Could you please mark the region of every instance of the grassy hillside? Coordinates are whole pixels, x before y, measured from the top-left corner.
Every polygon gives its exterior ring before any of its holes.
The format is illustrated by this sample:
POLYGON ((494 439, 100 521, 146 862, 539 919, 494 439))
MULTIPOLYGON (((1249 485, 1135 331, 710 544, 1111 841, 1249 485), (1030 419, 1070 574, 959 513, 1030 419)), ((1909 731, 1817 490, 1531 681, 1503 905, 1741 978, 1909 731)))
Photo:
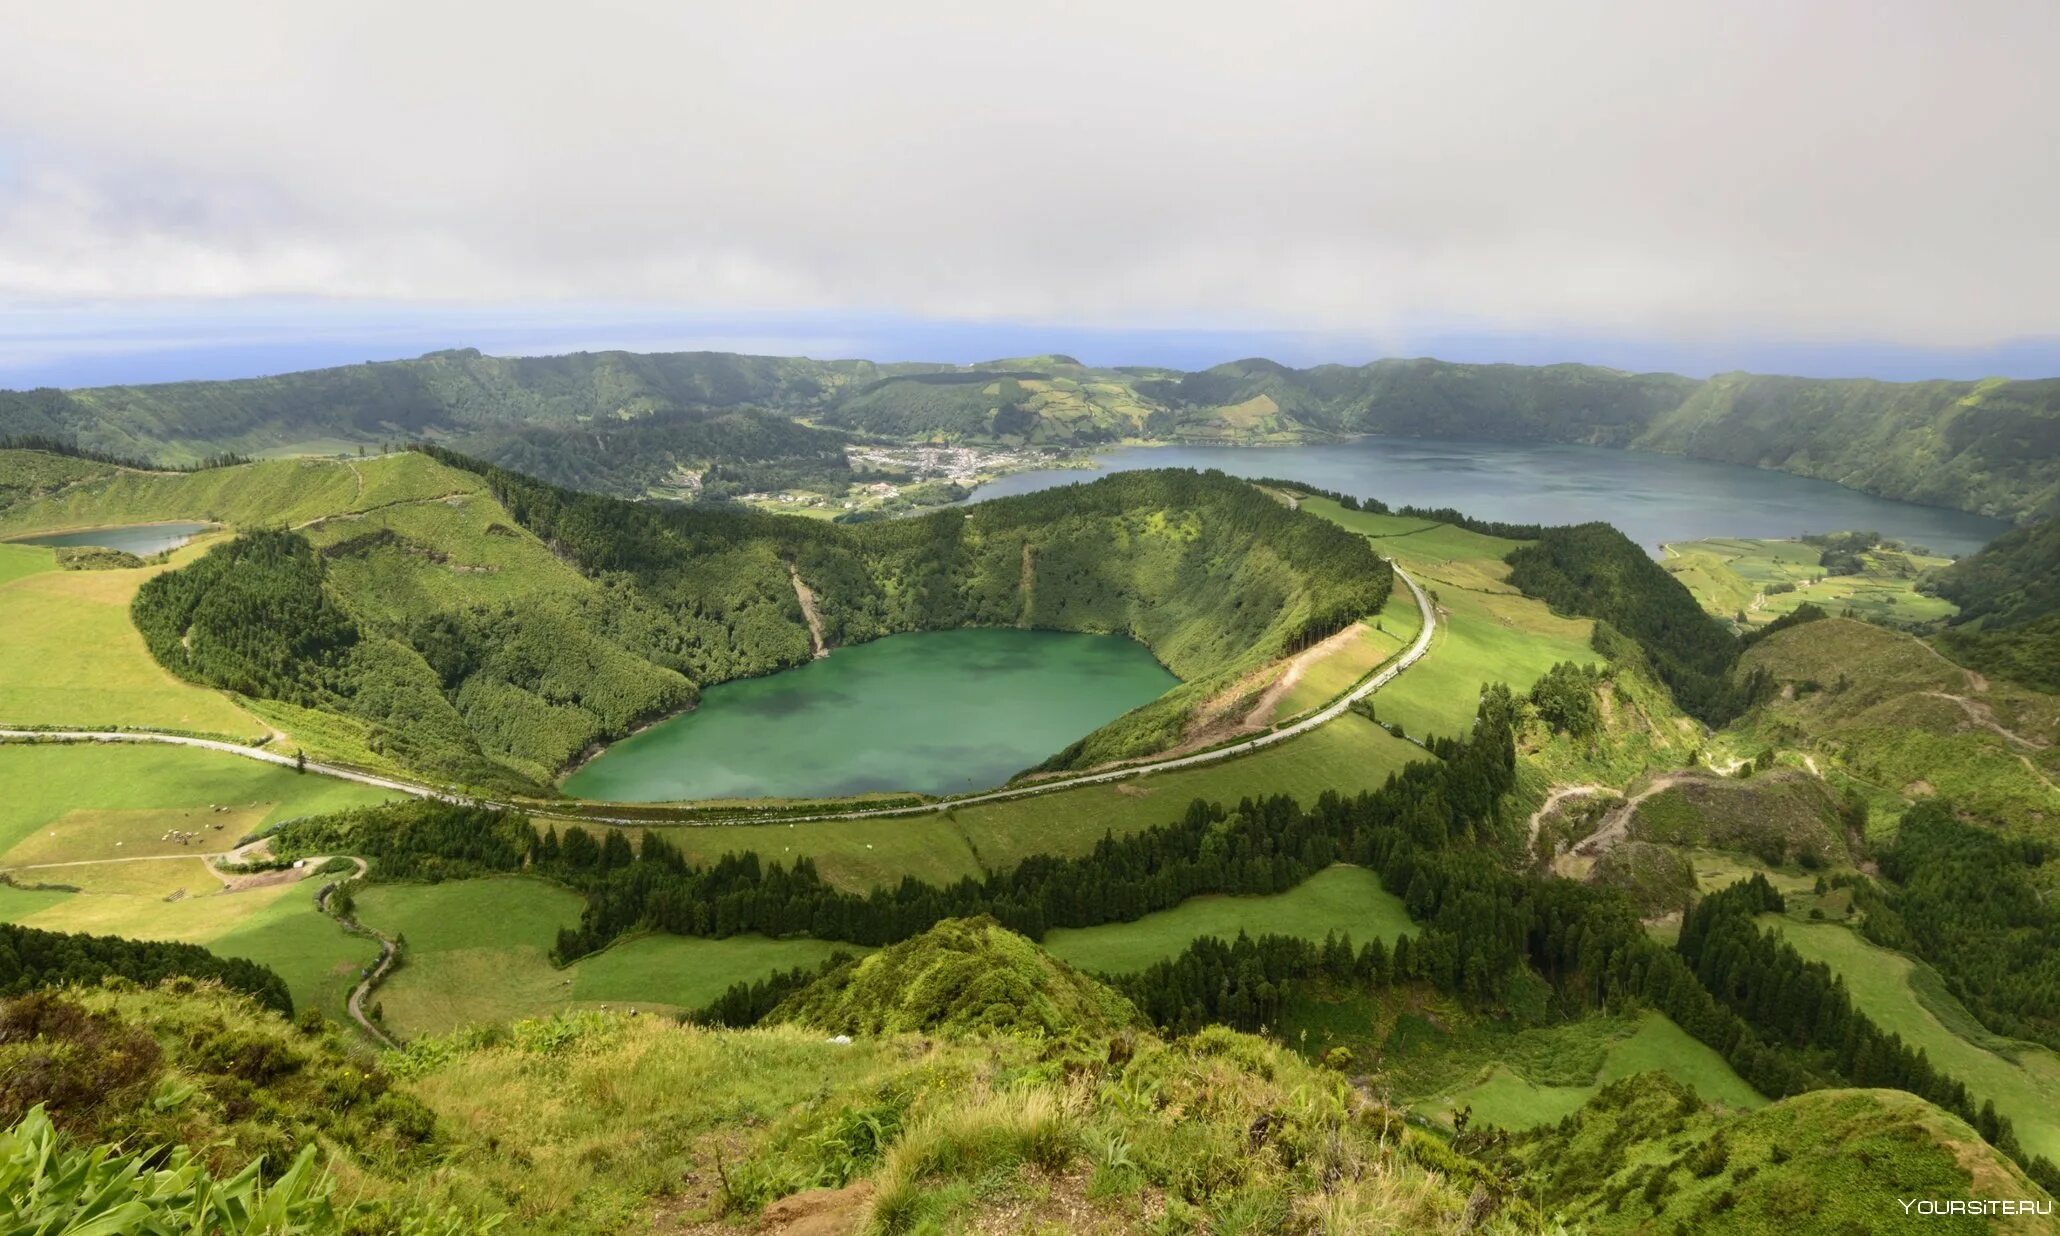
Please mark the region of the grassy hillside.
POLYGON ((1823 770, 1842 773, 1872 804, 1875 828, 1890 828, 1905 802, 1937 795, 1993 823, 2034 835, 2049 836, 2060 815, 2060 746, 2060 698, 1980 677, 1950 662, 1921 640, 1873 625, 1836 618, 1805 623, 1770 635, 1743 654, 1740 671, 1763 670, 1777 685, 1777 694, 1724 732, 1726 741, 1746 757, 1771 747, 1809 752, 1823 770))
POLYGON ((1941 636, 1941 645, 1957 659, 1986 672, 2006 676, 2035 689, 2060 692, 2060 517, 2011 532, 1937 576, 1934 587, 1938 594, 1962 608, 1952 627, 1941 636))
MULTIPOLYGON (((131 609, 159 661, 190 682, 238 693, 251 710, 313 752, 378 769, 417 771, 465 785, 537 791, 584 750, 692 701, 696 686, 803 663, 814 650, 795 579, 808 586, 824 639, 832 646, 901 631, 973 625, 1019 625, 1129 634, 1189 681, 1087 739, 1060 761, 1078 767, 1175 745, 1196 709, 1237 676, 1384 608, 1389 572, 1362 544, 1227 477, 1126 473, 1097 483, 920 519, 845 528, 733 511, 662 509, 573 493, 462 460, 407 452, 360 461, 272 461, 186 473, 146 473, 97 463, 0 511, 0 533, 188 517, 244 528, 245 538, 170 573, 112 571, 41 579, 37 557, 10 550, 6 598, 24 606, 47 591, 135 594, 131 609)), ((108 657, 135 639, 121 630, 99 644, 76 644, 53 613, 22 609, 20 655, 34 664, 13 690, 38 693, 7 719, 231 730, 226 703, 108 657), (140 675, 187 702, 182 712, 119 697, 122 683, 140 675), (82 679, 76 707, 56 702, 70 679, 82 679)), ((0 473, 41 476, 42 454, 0 451, 0 473)))
POLYGON ((1680 1084, 1649 1073, 1613 1084, 1562 1123, 1512 1140, 1499 1157, 1536 1186, 1545 1204, 1595 1232, 1763 1233, 1798 1231, 2029 1233, 2045 1230, 2046 1219, 2016 1215, 1995 1219, 1906 1214, 1900 1200, 1985 1197, 2050 1201, 2047 1195, 1961 1121, 1901 1091, 1831 1090, 1796 1096, 1754 1111, 1727 1115, 1705 1108, 1680 1084))

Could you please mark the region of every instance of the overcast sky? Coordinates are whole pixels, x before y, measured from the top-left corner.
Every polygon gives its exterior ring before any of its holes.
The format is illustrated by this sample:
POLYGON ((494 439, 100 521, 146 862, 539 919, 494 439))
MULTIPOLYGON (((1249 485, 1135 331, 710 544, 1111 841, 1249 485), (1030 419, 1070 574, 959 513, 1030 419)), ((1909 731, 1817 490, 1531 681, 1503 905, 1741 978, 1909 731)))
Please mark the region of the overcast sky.
POLYGON ((869 344, 866 322, 985 323, 1115 340, 1136 332, 1317 341, 1353 361, 1439 339, 1660 343, 1695 350, 1743 339, 1782 346, 1995 350, 2060 337, 2060 8, 2050 0, 1506 3, 810 3, 620 0, 551 4, 0 1, 0 374, 142 337, 170 353, 179 338, 331 331, 338 321, 465 324, 499 311, 536 326, 564 307, 563 343, 633 342, 603 321, 687 322, 681 340, 753 336, 753 322, 808 322, 764 341, 869 344))

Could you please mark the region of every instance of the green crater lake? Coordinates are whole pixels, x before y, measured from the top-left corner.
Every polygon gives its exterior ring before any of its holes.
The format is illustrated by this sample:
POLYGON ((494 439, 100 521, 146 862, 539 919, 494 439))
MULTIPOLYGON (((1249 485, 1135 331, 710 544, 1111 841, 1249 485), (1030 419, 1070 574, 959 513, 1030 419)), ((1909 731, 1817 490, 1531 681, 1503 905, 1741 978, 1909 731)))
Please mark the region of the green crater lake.
POLYGON ((943 794, 995 787, 1118 716, 1161 695, 1178 683, 1141 645, 1124 637, 1006 629, 966 629, 902 634, 836 650, 828 657, 782 673, 710 686, 695 709, 614 744, 564 781, 565 792, 587 799, 648 802, 716 798, 807 797, 899 790, 943 794))

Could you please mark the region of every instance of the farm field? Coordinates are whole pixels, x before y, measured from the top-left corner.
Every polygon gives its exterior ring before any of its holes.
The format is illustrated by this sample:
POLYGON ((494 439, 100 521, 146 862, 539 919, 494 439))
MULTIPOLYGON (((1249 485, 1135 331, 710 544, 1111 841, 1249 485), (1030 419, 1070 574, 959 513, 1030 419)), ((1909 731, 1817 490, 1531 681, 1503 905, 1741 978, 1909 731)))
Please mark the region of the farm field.
POLYGON ((1949 565, 1951 559, 1899 550, 1874 549, 1860 555, 1865 568, 1861 574, 1825 575, 1819 548, 1796 540, 1712 538, 1666 545, 1664 563, 1708 611, 1736 621, 1741 614, 1748 626, 1762 626, 1808 602, 1835 614, 1850 608, 1864 620, 1894 626, 1930 623, 1951 617, 1958 610, 1951 602, 1916 591, 1922 574, 1949 565))
POLYGON ((2060 1054, 2039 1046, 1986 1036, 1972 1017, 1940 988, 1920 997, 1915 981, 1920 975, 1918 964, 1905 955, 1873 945, 1842 924, 1801 922, 1781 915, 1765 915, 1761 923, 1779 929, 1807 960, 1824 962, 1844 980, 1857 1007, 1910 1046, 1924 1050, 1935 1068, 1964 1082, 1976 1098, 1993 1100, 1998 1112, 2010 1118, 2023 1145, 2031 1153, 2052 1157, 2060 1154, 2060 1054), (1959 1028, 1986 1038, 1986 1046, 1948 1026, 1942 1012, 1959 1028))
POLYGON ((17 883, 62 886, 49 889, 7 887, 0 894, 0 918, 38 928, 189 942, 270 965, 286 979, 298 1007, 319 1007, 334 1018, 343 1016, 342 999, 358 969, 376 954, 371 943, 347 935, 313 906, 313 885, 293 881, 229 893, 197 855, 228 850, 248 832, 282 819, 379 801, 391 796, 380 790, 191 748, 73 744, 0 744, 0 782, 12 791, 0 799, 0 869, 17 883), (198 835, 186 846, 164 838, 171 830, 198 835))
MULTIPOLYGON (((167 567, 151 566, 130 570, 72 571, 58 569, 49 549, 0 545, 0 725, 73 727, 124 726, 199 731, 249 742, 266 727, 220 692, 180 681, 156 663, 129 618, 129 604, 142 583, 167 567)), ((173 565, 183 565, 205 550, 191 544, 174 553, 173 565)))
POLYGON ((1544 602, 1522 596, 1504 582, 1509 571, 1502 558, 1520 543, 1414 518, 1349 511, 1330 499, 1310 498, 1302 508, 1369 537, 1377 551, 1390 557, 1431 593, 1440 613, 1440 625, 1426 657, 1371 699, 1377 717, 1411 736, 1460 735, 1470 727, 1482 684, 1501 682, 1522 693, 1554 664, 1564 661, 1595 663, 1600 659, 1590 646, 1593 622, 1555 616, 1544 602))
POLYGON ((703 1005, 737 982, 754 980, 778 970, 815 964, 840 949, 861 954, 865 949, 813 940, 773 940, 758 936, 711 939, 655 934, 628 939, 561 970, 547 959, 558 929, 578 923, 581 897, 568 889, 519 876, 424 884, 374 884, 360 891, 356 911, 361 922, 405 939, 405 963, 374 994, 388 1028, 404 1036, 443 1032, 469 1024, 543 1016, 563 1008, 604 1004, 653 1011, 683 1011, 703 1005))
POLYGON ((1134 922, 1048 931, 1043 944, 1050 953, 1084 971, 1104 973, 1130 973, 1179 954, 1191 941, 1208 935, 1229 940, 1240 933, 1289 935, 1320 941, 1333 930, 1349 936, 1356 947, 1375 937, 1388 944, 1415 930, 1399 899, 1382 888, 1374 871, 1340 864, 1320 872, 1287 892, 1268 896, 1199 896, 1134 922))

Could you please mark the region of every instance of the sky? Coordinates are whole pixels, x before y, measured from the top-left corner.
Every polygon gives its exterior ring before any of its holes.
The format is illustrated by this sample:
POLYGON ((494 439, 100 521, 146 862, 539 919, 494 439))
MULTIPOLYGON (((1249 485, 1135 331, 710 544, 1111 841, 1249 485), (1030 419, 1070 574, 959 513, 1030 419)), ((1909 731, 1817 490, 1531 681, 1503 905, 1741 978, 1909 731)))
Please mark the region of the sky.
POLYGON ((134 2, 0 3, 0 386, 231 376, 469 346, 503 352, 682 347, 944 361, 1062 350, 1092 362, 1196 366, 1258 353, 1296 364, 1429 354, 1467 360, 1572 360, 1695 373, 1732 369, 1891 377, 2060 374, 2060 73, 2060 4, 1966 0, 1487 3, 954 2, 820 3, 594 0, 581 4, 134 2))

